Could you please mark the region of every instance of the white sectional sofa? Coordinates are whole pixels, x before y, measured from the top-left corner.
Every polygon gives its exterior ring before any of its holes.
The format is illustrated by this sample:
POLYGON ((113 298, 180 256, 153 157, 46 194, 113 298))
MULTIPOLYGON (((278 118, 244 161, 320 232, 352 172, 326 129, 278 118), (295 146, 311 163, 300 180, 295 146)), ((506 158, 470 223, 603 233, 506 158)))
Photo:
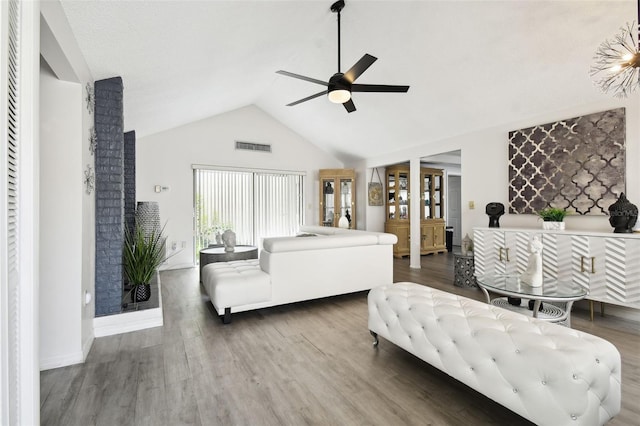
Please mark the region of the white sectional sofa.
POLYGON ((203 284, 218 314, 223 316, 224 323, 230 322, 231 313, 244 311, 366 290, 393 282, 393 264, 392 249, 398 238, 392 234, 315 226, 302 226, 299 236, 265 238, 258 262, 251 260, 207 264, 203 269, 203 284))

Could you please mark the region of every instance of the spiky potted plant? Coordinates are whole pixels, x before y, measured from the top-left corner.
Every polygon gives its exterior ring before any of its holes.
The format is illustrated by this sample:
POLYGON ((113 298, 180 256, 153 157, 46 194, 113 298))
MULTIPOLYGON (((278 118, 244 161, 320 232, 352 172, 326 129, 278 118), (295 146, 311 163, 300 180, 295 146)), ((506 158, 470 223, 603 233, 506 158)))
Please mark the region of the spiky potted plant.
POLYGON ((547 207, 535 213, 543 220, 543 229, 552 230, 564 230, 565 226, 564 219, 568 212, 564 209, 553 207, 547 207))
POLYGON ((165 251, 165 239, 163 236, 164 227, 159 230, 154 230, 147 234, 142 227, 136 226, 133 230, 127 229, 125 233, 123 264, 125 274, 131 287, 131 301, 135 303, 149 300, 151 294, 150 283, 159 266, 166 260, 165 251))

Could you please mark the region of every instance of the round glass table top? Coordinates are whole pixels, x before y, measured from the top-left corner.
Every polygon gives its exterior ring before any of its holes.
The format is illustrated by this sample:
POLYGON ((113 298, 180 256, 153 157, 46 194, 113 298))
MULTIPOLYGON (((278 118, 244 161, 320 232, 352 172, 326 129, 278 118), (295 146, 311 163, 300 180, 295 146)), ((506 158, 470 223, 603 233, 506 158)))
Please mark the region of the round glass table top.
MULTIPOLYGON (((210 246, 207 248, 199 250, 201 254, 217 254, 230 253, 225 251, 224 245, 219 245, 215 246, 210 246)), ((235 245, 233 253, 239 253, 248 252, 253 250, 257 250, 257 246, 243 245, 235 245)))
POLYGON ((533 287, 520 281, 519 275, 515 274, 497 274, 495 275, 479 275, 476 277, 478 285, 490 291, 509 296, 560 301, 569 300, 578 300, 584 298, 587 294, 586 289, 577 284, 571 282, 559 281, 555 279, 544 277, 542 287, 533 287))

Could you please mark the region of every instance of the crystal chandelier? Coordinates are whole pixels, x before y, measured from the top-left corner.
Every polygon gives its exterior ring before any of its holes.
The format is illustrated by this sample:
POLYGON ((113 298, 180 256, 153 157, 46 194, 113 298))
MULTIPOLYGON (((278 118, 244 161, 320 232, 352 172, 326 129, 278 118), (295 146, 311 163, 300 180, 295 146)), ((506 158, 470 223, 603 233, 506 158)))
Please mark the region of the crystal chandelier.
POLYGON ((590 74, 596 84, 605 93, 612 93, 615 97, 624 98, 640 88, 640 47, 639 42, 640 24, 640 0, 638 0, 638 20, 621 28, 619 33, 612 40, 605 40, 598 48, 594 57, 595 63, 591 66, 590 74))

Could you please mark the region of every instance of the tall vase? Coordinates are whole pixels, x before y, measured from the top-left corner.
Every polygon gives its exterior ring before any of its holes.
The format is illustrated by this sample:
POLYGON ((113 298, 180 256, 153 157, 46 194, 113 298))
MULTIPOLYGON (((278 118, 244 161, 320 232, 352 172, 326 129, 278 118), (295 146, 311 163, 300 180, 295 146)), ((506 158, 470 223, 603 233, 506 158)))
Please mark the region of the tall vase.
POLYGON ((153 233, 157 236, 161 230, 159 208, 158 202, 150 202, 138 202, 136 210, 136 226, 141 227, 146 237, 148 237, 153 233))

